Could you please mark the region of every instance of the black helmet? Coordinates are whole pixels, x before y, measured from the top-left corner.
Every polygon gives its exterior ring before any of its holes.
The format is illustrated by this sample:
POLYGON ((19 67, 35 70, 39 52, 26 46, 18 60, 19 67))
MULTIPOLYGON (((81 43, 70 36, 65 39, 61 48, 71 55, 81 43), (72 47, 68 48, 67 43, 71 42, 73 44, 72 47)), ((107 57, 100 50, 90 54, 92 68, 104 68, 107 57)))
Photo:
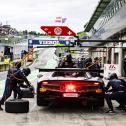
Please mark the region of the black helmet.
POLYGON ((95 61, 99 60, 99 58, 97 57, 95 57, 94 60, 95 61))
POLYGON ((91 57, 87 57, 89 58, 85 59, 86 64, 87 63, 92 62, 92 58, 91 57))
POLYGON ((111 74, 109 79, 111 80, 114 79, 118 79, 118 77, 116 73, 113 73, 111 74))
POLYGON ((31 72, 30 68, 24 68, 23 71, 26 76, 28 76, 31 72))
POLYGON ((72 57, 71 54, 68 54, 66 57, 67 61, 72 61, 72 57))

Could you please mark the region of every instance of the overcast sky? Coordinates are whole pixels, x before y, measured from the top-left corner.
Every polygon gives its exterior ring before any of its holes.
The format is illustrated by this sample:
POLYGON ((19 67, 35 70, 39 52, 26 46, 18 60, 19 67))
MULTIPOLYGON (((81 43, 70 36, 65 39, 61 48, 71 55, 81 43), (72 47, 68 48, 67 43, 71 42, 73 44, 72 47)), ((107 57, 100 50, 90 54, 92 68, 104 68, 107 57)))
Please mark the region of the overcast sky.
POLYGON ((59 17, 67 18, 66 22, 63 25, 65 25, 72 29, 72 30, 76 32, 83 31, 83 27, 86 22, 88 22, 93 13, 97 6, 100 0, 0 0, 0 22, 2 22, 2 24, 10 24, 10 25, 18 30, 26 30, 24 29, 31 30, 41 32, 40 26, 51 25, 61 25, 60 23, 55 23, 55 18, 61 16, 59 17))

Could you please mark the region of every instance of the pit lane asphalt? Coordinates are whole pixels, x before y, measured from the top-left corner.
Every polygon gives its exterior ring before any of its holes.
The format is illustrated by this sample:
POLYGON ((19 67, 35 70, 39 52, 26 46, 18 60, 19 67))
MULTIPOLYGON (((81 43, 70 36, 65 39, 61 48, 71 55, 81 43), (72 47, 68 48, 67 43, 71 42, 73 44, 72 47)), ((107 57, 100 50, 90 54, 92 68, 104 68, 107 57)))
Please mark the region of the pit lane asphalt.
MULTIPOLYGON (((36 98, 33 99, 28 99, 30 102, 30 112, 28 113, 23 114, 15 113, 7 113, 4 111, 0 111, 0 125, 3 126, 60 126, 58 125, 65 126, 125 126, 126 124, 126 118, 125 120, 126 113, 122 111, 116 110, 116 113, 114 114, 108 114, 104 112, 107 108, 106 104, 105 107, 101 108, 94 108, 93 110, 90 108, 85 107, 78 105, 73 105, 67 104, 69 105, 63 105, 48 107, 38 107, 36 104, 36 98)), ((118 104, 114 103, 115 106, 118 104)))

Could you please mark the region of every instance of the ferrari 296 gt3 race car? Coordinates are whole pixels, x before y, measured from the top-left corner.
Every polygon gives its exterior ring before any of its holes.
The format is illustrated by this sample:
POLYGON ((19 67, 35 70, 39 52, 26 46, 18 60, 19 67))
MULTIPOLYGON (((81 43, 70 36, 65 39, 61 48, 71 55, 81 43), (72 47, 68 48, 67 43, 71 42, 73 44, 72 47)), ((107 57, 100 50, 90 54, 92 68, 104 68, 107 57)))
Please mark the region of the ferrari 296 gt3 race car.
POLYGON ((40 71, 46 71, 46 73, 44 73, 42 77, 39 78, 37 86, 37 105, 40 106, 47 106, 52 102, 75 102, 73 101, 82 103, 85 105, 91 104, 95 106, 100 106, 100 107, 104 106, 104 89, 103 91, 104 83, 101 77, 92 77, 90 74, 90 70, 81 69, 77 68, 57 68, 55 69, 40 69, 40 71))

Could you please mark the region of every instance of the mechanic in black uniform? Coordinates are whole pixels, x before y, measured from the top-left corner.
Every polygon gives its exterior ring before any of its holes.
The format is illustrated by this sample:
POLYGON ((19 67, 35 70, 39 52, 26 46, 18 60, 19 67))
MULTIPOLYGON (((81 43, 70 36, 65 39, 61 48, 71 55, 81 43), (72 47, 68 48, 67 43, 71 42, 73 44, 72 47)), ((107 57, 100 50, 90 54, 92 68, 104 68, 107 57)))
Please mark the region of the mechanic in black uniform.
POLYGON ((112 100, 116 100, 120 105, 121 106, 124 108, 125 111, 125 105, 126 91, 126 86, 125 86, 123 81, 119 79, 118 78, 116 73, 112 73, 110 76, 110 79, 106 87, 105 86, 105 91, 107 92, 111 92, 106 94, 105 93, 105 98, 109 108, 110 109, 106 112, 108 113, 110 113, 114 112, 113 109, 112 100), (110 86, 111 88, 113 89, 109 90, 110 86))
POLYGON ((60 62, 59 67, 62 68, 73 68, 74 64, 72 60, 72 58, 71 54, 69 54, 60 62))
POLYGON ((13 68, 12 66, 12 68, 8 70, 7 79, 6 80, 5 87, 4 91, 3 96, 0 101, 0 110, 3 110, 1 106, 2 105, 3 105, 7 98, 9 98, 11 95, 12 91, 17 92, 18 92, 19 96, 20 99, 22 96, 22 92, 18 86, 17 85, 19 81, 20 80, 24 80, 25 83, 30 87, 31 87, 30 83, 27 79, 23 72, 22 72, 20 68, 21 66, 21 62, 16 62, 14 66, 13 68))
POLYGON ((64 62, 67 62, 66 65, 67 63, 66 68, 73 68, 74 64, 72 60, 72 55, 70 54, 69 53, 66 57, 66 61, 64 62))
MULTIPOLYGON (((100 59, 97 57, 94 58, 94 62, 89 68, 89 69, 94 70, 100 70, 101 68, 100 63, 100 59)), ((90 74, 94 77, 101 77, 100 72, 90 72, 90 74)))
MULTIPOLYGON (((29 86, 24 84, 24 79, 21 78, 17 80, 17 87, 18 85, 20 92, 19 90, 19 95, 17 91, 14 91, 14 99, 19 98, 17 99, 21 99, 22 93, 20 96, 21 89, 20 91, 20 87, 25 88, 29 88, 27 87, 29 86), (18 96, 18 97, 17 98, 17 96, 18 96)), ((24 68, 22 71, 22 73, 25 74, 23 75, 27 77, 31 72, 32 71, 28 68, 24 68)), ((33 87, 30 87, 31 92, 33 89, 33 87)))
POLYGON ((87 68, 89 68, 89 70, 92 64, 92 58, 90 57, 86 59, 85 59, 84 63, 84 67, 87 68))

